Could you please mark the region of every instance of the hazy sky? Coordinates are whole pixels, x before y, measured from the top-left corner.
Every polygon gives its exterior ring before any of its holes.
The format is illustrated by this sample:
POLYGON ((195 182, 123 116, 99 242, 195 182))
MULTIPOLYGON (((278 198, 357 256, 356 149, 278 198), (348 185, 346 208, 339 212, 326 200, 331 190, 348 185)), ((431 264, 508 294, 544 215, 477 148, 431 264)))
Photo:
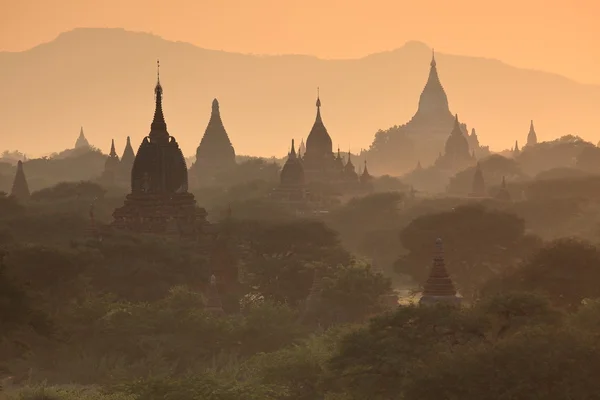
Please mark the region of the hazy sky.
POLYGON ((352 58, 399 47, 409 40, 419 40, 445 53, 496 58, 516 66, 555 72, 582 82, 600 84, 600 1, 594 0, 439 0, 435 1, 415 0, 411 2, 398 0, 103 0, 0 0, 0 50, 21 51, 51 40, 60 33, 78 27, 121 27, 129 30, 151 32, 167 39, 185 41, 206 48, 238 52, 270 54, 289 53, 311 54, 326 58, 352 58))

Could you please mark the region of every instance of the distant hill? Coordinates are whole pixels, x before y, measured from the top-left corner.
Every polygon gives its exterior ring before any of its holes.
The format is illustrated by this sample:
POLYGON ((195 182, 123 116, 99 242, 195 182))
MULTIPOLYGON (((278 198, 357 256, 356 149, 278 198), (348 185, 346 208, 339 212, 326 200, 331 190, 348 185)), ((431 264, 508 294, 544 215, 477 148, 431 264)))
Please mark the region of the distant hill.
MULTIPOLYGON (((285 156, 292 137, 299 140, 307 135, 314 121, 316 88, 320 85, 323 117, 336 147, 357 149, 369 147, 375 131, 406 122, 413 114, 428 73, 431 50, 423 43, 409 42, 399 49, 354 60, 324 60, 302 55, 270 56, 245 55, 202 49, 186 43, 168 41, 150 34, 129 32, 121 29, 95 29, 81 28, 62 34, 53 41, 23 52, 0 52, 0 106, 2 141, 0 149, 21 150, 31 157, 72 147, 82 125, 91 144, 108 152, 111 137, 115 139, 119 153, 123 151, 126 135, 131 136, 135 148, 148 132, 153 112, 153 90, 156 78, 156 58, 161 59, 161 79, 164 89, 164 109, 169 132, 177 138, 186 155, 193 155, 209 119, 212 98, 218 97, 225 126, 238 154, 285 156)), ((573 133, 595 142, 600 138, 600 86, 584 85, 553 74, 515 68, 494 60, 436 53, 440 77, 449 97, 451 110, 477 130, 481 142, 499 150, 525 141, 530 120, 534 119, 539 141, 573 133)))

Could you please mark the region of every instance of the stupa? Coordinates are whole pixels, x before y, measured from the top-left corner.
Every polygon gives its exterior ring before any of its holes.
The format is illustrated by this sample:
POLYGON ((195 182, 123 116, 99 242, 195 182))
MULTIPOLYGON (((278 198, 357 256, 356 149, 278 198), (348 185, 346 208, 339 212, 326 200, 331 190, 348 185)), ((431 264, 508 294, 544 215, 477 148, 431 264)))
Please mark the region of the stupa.
POLYGON ((461 298, 457 296, 457 292, 451 279, 446 269, 443 248, 443 243, 441 238, 436 239, 436 249, 433 260, 433 265, 429 277, 425 283, 423 292, 419 302, 422 305, 428 305, 438 303, 461 304, 461 298))

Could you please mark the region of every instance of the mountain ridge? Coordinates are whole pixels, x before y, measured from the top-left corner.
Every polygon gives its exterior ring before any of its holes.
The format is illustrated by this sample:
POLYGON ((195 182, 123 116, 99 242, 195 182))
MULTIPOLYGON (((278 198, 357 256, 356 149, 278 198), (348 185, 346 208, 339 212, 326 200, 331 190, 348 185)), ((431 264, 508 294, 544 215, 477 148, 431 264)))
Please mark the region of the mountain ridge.
MULTIPOLYGON (((431 49, 422 42, 410 41, 400 48, 355 59, 322 59, 308 54, 252 55, 200 48, 190 43, 169 41, 156 35, 117 28, 79 28, 61 34, 54 40, 21 52, 0 52, 0 83, 6 90, 0 106, 9 111, 4 129, 19 136, 5 138, 5 146, 30 153, 46 153, 72 146, 81 124, 93 145, 107 150, 113 137, 121 150, 128 134, 136 144, 147 134, 153 110, 152 90, 155 82, 155 61, 159 57, 163 66, 161 77, 165 91, 165 114, 170 131, 179 141, 186 155, 194 153, 208 121, 212 97, 218 97, 222 104, 223 120, 237 152, 265 156, 285 154, 290 139, 306 137, 314 120, 314 103, 317 85, 321 87, 324 120, 337 147, 367 148, 376 131, 407 122, 414 112, 427 75, 431 49), (49 149, 41 149, 42 130, 50 132, 55 141, 49 149), (118 98, 108 97, 107 88, 120 92, 118 98), (257 135, 263 135, 260 145, 252 141, 257 135)), ((498 150, 526 137, 530 120, 534 118, 541 141, 572 132, 595 142, 593 127, 600 125, 600 118, 591 115, 600 105, 600 85, 584 84, 554 73, 518 68, 494 59, 436 53, 441 79, 449 98, 451 110, 460 114, 468 125, 477 129, 481 141, 498 150), (526 93, 524 86, 543 93, 526 93), (489 80, 481 79, 481 75, 490 75, 489 80)))

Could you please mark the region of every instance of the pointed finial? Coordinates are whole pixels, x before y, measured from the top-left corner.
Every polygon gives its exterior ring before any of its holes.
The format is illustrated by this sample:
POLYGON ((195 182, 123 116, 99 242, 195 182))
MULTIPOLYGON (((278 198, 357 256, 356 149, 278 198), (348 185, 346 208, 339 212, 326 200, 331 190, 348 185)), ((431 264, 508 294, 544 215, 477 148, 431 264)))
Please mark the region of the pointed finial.
POLYGON ((435 52, 433 48, 432 49, 432 60, 430 65, 432 66, 430 67, 436 67, 435 52))
POLYGON ((112 139, 111 144, 110 156, 115 156, 116 154, 114 139, 112 139))
POLYGON ((320 91, 318 86, 317 89, 317 100, 316 104, 317 108, 320 108, 321 106, 320 95, 320 91))
POLYGON ((157 61, 157 81, 160 85, 160 63, 158 58, 157 61))

